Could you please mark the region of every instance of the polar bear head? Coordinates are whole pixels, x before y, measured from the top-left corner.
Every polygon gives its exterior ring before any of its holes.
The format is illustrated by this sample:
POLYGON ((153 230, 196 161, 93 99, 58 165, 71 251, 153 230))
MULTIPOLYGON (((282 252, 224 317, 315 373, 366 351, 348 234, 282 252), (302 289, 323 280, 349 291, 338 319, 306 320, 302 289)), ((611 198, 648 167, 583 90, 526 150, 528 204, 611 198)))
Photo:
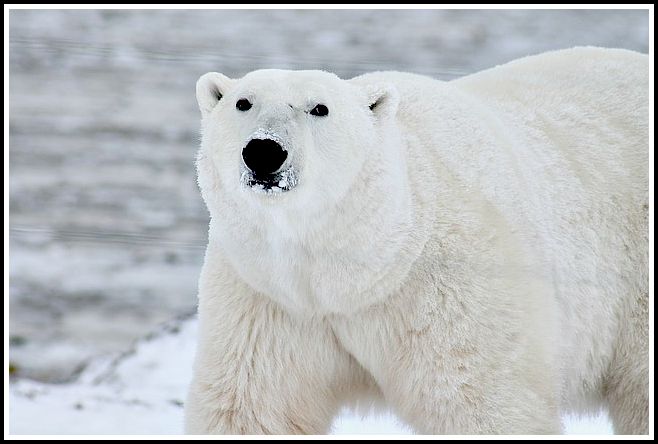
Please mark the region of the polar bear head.
POLYGON ((321 71, 290 71, 269 69, 251 72, 241 79, 233 79, 216 72, 206 73, 197 81, 196 94, 202 117, 202 144, 199 160, 199 183, 212 215, 214 195, 231 196, 235 205, 263 212, 273 208, 284 208, 310 217, 319 215, 342 199, 360 175, 367 160, 372 157, 385 141, 387 124, 394 118, 398 104, 396 88, 389 84, 363 85, 340 79, 336 75, 321 71))

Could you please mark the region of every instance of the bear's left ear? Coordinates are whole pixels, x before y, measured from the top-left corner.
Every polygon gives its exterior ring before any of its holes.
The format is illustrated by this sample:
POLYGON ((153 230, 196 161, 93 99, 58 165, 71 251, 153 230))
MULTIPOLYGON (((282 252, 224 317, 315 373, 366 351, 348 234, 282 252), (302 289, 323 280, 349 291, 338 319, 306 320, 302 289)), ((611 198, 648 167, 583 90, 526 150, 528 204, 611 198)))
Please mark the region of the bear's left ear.
POLYGON ((393 118, 397 113, 399 102, 399 93, 397 89, 393 84, 387 83, 368 84, 364 86, 369 108, 377 118, 393 118))
POLYGON ((214 72, 209 72, 200 77, 196 85, 196 96, 199 107, 204 118, 212 110, 225 94, 232 84, 233 84, 234 80, 220 73, 214 72))

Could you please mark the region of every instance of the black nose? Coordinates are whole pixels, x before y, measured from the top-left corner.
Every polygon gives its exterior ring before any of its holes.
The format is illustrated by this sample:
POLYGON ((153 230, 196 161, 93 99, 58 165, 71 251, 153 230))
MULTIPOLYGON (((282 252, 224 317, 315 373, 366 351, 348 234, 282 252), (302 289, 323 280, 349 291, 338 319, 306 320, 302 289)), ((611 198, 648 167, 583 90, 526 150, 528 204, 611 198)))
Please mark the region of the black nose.
POLYGON ((287 153, 276 141, 269 139, 252 139, 242 151, 242 155, 245 165, 257 176, 262 176, 274 173, 281 167, 287 157, 287 153))

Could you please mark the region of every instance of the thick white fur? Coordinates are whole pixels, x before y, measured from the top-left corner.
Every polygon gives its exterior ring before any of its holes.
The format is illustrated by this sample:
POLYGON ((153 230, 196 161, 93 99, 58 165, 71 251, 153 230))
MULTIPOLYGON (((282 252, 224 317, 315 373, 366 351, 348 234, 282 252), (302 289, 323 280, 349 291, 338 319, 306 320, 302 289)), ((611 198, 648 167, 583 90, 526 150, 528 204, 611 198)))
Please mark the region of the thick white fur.
POLYGON ((450 82, 397 72, 372 73, 346 81, 320 71, 257 70, 237 81, 213 72, 199 79, 197 94, 203 118, 203 138, 198 160, 199 184, 211 215, 208 246, 199 284, 200 335, 194 376, 186 406, 187 433, 325 433, 341 404, 382 400, 421 434, 552 434, 561 432, 560 415, 564 410, 582 411, 607 405, 617 433, 648 434, 648 57, 631 51, 579 47, 525 58, 450 82), (293 163, 299 167, 299 185, 287 193, 266 195, 239 185, 240 152, 257 128, 274 132, 286 140, 293 163), (319 117, 306 113, 317 103, 328 105, 329 116, 319 117), (234 102, 246 96, 254 105, 248 112, 237 111, 234 102))

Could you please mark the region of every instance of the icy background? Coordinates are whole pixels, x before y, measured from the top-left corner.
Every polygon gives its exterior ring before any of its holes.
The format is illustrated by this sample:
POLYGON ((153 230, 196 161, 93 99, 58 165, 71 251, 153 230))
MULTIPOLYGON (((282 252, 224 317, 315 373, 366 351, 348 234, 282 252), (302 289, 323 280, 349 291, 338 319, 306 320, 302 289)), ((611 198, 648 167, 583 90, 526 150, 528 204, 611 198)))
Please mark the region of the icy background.
MULTIPOLYGON (((577 45, 595 45, 648 51, 648 13, 644 11, 493 11, 408 11, 242 10, 226 11, 12 10, 9 14, 9 107, 10 111, 9 168, 10 223, 9 242, 11 421, 12 433, 180 433, 173 411, 180 417, 183 388, 189 377, 189 360, 151 362, 148 356, 133 359, 150 361, 148 371, 130 365, 106 367, 100 377, 95 372, 116 355, 135 346, 136 340, 195 311, 196 283, 203 255, 208 217, 196 187, 193 161, 199 140, 199 117, 194 96, 195 79, 209 70, 237 77, 257 68, 326 69, 346 78, 373 70, 389 69, 416 72, 447 80, 526 55, 577 45), (158 388, 157 372, 171 376, 171 390, 158 388), (42 428, 22 420, 43 413, 42 428), (152 398, 138 381, 153 380, 152 398), (105 420, 92 420, 91 413, 103 408, 105 420), (60 418, 47 415, 55 409, 65 414, 69 407, 71 415, 60 418), (134 413, 152 402, 151 415, 134 413), (142 424, 125 419, 143 417, 142 424), (142 391, 133 395, 131 386, 142 391)), ((170 355, 166 340, 183 341, 178 349, 191 353, 194 337, 167 332, 160 354, 170 355)), ((336 430, 366 430, 368 425, 345 415, 336 430)), ((193 320, 172 329, 191 332, 193 320)), ((387 419, 369 430, 386 431, 387 419)), ((609 425, 601 422, 602 432, 609 432, 609 425)), ((571 431, 582 430, 575 422, 571 431)))

